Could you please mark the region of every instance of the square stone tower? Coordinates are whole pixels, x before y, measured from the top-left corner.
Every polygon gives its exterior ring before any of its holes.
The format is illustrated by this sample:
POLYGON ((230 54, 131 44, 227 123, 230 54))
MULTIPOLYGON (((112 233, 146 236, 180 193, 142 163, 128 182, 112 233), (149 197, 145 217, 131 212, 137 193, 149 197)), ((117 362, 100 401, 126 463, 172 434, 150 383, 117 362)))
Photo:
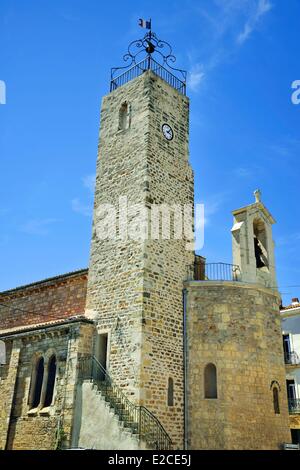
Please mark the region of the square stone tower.
POLYGON ((189 129, 189 99, 172 85, 151 70, 146 70, 141 75, 118 87, 103 99, 101 113, 101 127, 96 182, 94 214, 87 296, 86 315, 96 321, 99 334, 95 344, 94 353, 106 368, 113 379, 133 402, 147 407, 160 421, 172 439, 174 447, 183 448, 184 408, 183 345, 183 304, 182 291, 188 265, 193 264, 194 254, 191 246, 192 234, 178 230, 183 224, 184 214, 192 213, 194 192, 192 171, 188 161, 189 129), (168 227, 168 212, 170 216, 170 237, 165 231, 168 227))

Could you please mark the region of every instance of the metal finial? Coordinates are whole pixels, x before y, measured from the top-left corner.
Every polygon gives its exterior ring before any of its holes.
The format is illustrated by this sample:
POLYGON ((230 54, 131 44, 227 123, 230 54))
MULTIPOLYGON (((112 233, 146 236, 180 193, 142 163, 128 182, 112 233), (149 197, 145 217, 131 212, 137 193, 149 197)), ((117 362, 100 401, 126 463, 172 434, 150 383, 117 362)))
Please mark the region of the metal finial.
POLYGON ((126 83, 133 78, 138 76, 147 70, 151 70, 166 81, 172 86, 185 95, 187 72, 184 70, 176 68, 171 65, 176 62, 176 58, 169 43, 158 38, 150 29, 143 38, 133 41, 129 44, 127 52, 122 59, 128 64, 122 67, 116 67, 111 69, 111 91, 126 83))

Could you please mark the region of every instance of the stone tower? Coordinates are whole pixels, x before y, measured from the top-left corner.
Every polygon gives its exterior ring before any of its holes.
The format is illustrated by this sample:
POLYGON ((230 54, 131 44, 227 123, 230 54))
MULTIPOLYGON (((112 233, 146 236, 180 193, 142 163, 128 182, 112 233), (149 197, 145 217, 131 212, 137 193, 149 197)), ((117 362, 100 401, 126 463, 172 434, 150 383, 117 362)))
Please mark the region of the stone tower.
POLYGON ((193 449, 279 449, 291 440, 289 429, 288 412, 279 306, 280 296, 276 287, 273 245, 271 225, 275 221, 260 200, 260 193, 256 191, 256 202, 234 212, 233 241, 233 256, 235 265, 224 275, 224 265, 218 276, 206 276, 205 280, 186 282, 187 328, 188 347, 187 370, 187 406, 188 412, 187 431, 188 447, 193 449))
MULTIPOLYGON (((193 207, 193 173, 188 161, 189 129, 189 103, 183 83, 156 63, 149 52, 145 62, 134 64, 129 75, 123 75, 121 80, 112 81, 112 91, 102 100, 100 138, 96 182, 93 228, 87 294, 86 315, 97 322, 98 336, 95 342, 94 353, 106 368, 113 379, 134 403, 146 406, 160 421, 172 439, 174 447, 183 447, 184 410, 183 381, 183 310, 182 291, 188 265, 193 264, 193 253, 188 243, 193 235, 177 233, 175 227, 181 226, 182 218, 175 208, 193 207), (165 235, 162 219, 159 229, 157 225, 160 211, 166 217, 170 211, 170 237, 165 235)), ((146 45, 155 47, 157 37, 148 33, 146 45)))

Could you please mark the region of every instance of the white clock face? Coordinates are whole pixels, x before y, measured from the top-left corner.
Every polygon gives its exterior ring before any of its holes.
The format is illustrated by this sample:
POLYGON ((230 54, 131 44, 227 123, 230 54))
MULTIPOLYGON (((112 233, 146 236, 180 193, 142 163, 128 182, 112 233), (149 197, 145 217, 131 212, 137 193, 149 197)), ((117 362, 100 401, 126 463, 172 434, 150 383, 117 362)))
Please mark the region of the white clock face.
POLYGON ((174 135, 173 132, 172 128, 167 124, 163 124, 162 129, 163 134, 166 139, 170 141, 171 140, 172 140, 174 135))

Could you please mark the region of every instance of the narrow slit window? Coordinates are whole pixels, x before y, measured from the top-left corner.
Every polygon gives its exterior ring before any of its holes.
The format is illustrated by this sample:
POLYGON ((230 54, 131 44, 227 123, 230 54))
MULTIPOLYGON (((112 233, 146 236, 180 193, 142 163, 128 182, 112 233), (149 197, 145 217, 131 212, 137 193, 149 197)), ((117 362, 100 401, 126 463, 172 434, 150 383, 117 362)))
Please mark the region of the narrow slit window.
POLYGON ((40 357, 37 362, 36 364, 34 373, 32 379, 33 391, 31 397, 31 408, 37 408, 40 403, 42 387, 44 375, 44 361, 43 357, 40 357))
POLYGON ((168 381, 168 406, 174 406, 174 383, 172 378, 169 378, 168 381))
POLYGON ((124 102, 121 106, 119 113, 119 130, 125 130, 129 128, 130 126, 130 107, 128 103, 126 102, 124 102))
POLYGON ((274 413, 276 414, 280 414, 279 398, 279 394, 278 389, 279 388, 275 387, 273 389, 273 399, 274 413))

